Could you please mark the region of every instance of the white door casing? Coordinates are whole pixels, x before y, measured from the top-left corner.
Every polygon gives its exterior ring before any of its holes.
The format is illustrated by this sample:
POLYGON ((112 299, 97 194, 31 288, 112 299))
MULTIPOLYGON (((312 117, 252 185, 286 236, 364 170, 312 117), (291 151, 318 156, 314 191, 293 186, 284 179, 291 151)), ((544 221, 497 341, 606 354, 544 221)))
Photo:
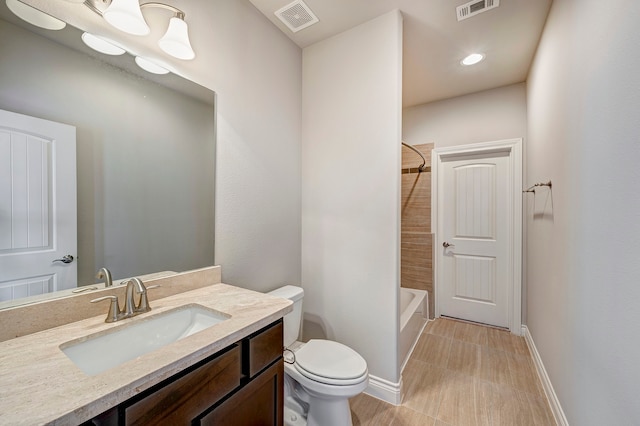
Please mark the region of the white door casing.
POLYGON ((434 154, 432 193, 432 229, 436 230, 434 241, 435 266, 434 271, 436 316, 445 315, 508 328, 515 334, 521 334, 521 279, 522 225, 522 139, 502 141, 435 149, 434 154))
POLYGON ((76 127, 6 111, 0 109, 0 301, 36 295, 77 286, 77 243, 76 180, 76 127), (75 261, 68 263, 53 260, 60 259, 67 255, 73 256, 75 261))

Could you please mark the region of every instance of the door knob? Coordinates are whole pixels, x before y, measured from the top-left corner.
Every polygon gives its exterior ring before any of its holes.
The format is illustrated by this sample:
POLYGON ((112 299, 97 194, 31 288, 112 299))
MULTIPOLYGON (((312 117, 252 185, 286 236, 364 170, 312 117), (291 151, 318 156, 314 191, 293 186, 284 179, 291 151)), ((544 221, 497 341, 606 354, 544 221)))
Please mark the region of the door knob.
POLYGON ((451 244, 447 242, 443 242, 443 244, 442 244, 444 248, 455 247, 455 245, 453 244, 451 244))
POLYGON ((67 264, 68 264, 73 262, 74 258, 72 255, 65 255, 60 259, 56 259, 51 262, 53 263, 57 262, 61 262, 67 264))

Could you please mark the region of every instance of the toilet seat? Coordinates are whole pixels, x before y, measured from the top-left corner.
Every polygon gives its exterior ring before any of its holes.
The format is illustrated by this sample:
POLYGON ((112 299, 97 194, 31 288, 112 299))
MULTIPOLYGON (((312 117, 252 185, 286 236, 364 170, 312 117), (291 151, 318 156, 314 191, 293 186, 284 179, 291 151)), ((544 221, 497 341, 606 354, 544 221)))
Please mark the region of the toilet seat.
POLYGON ((295 367, 298 372, 309 379, 326 384, 337 385, 351 385, 359 383, 367 378, 367 365, 365 360, 355 351, 349 347, 335 341, 312 339, 295 352, 295 367))

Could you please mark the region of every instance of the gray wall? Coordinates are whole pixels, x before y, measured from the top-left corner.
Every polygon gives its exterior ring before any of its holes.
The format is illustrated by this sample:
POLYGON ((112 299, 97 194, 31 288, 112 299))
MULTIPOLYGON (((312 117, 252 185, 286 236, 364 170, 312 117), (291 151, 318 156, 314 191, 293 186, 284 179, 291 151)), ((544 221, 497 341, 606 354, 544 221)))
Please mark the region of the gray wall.
POLYGON ((399 367, 397 359, 400 226, 400 174, 402 17, 398 11, 393 11, 329 39, 317 43, 304 49, 303 83, 302 204, 302 261, 305 313, 307 320, 320 324, 328 338, 344 343, 358 351, 367 361, 370 374, 394 383, 399 381, 399 367))
POLYGON ((211 58, 193 79, 217 92, 216 219, 215 263, 222 265, 223 282, 260 291, 270 290, 285 284, 301 284, 300 163, 302 62, 300 49, 278 29, 247 0, 215 0, 204 2, 208 6, 200 12, 209 19, 205 34, 200 34, 207 51, 201 55, 211 58))
POLYGON ((640 198, 637 187, 640 177, 640 68, 638 20, 640 16, 640 2, 633 0, 606 2, 575 0, 554 0, 527 84, 529 140, 527 146, 527 181, 531 183, 552 179, 554 189, 529 198, 526 207, 528 235, 528 326, 569 423, 573 425, 623 425, 640 424, 640 405, 637 400, 640 380, 640 344, 638 340, 640 317, 640 198))
POLYGON ((411 145, 427 143, 434 143, 437 148, 514 138, 525 138, 527 129, 526 104, 526 89, 524 83, 516 84, 407 108, 403 110, 403 140, 411 145))
POLYGON ((184 96, 48 40, 4 21, 0 21, 0 77, 0 108, 77 126, 78 229, 78 283, 85 284, 95 282, 94 273, 102 266, 110 268, 115 278, 167 270, 186 270, 213 264, 214 116, 213 106, 184 96))

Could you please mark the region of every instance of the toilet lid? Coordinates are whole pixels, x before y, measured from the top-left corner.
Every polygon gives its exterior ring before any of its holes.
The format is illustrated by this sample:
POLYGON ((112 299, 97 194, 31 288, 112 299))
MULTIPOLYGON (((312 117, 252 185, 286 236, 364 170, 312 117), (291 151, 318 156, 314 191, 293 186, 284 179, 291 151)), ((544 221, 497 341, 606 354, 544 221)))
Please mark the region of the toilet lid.
POLYGON ((302 347, 295 354, 296 367, 300 373, 314 380, 335 383, 342 381, 349 382, 343 384, 351 384, 355 381, 361 380, 367 372, 367 365, 365 360, 355 351, 347 346, 334 341, 312 339, 302 347))

